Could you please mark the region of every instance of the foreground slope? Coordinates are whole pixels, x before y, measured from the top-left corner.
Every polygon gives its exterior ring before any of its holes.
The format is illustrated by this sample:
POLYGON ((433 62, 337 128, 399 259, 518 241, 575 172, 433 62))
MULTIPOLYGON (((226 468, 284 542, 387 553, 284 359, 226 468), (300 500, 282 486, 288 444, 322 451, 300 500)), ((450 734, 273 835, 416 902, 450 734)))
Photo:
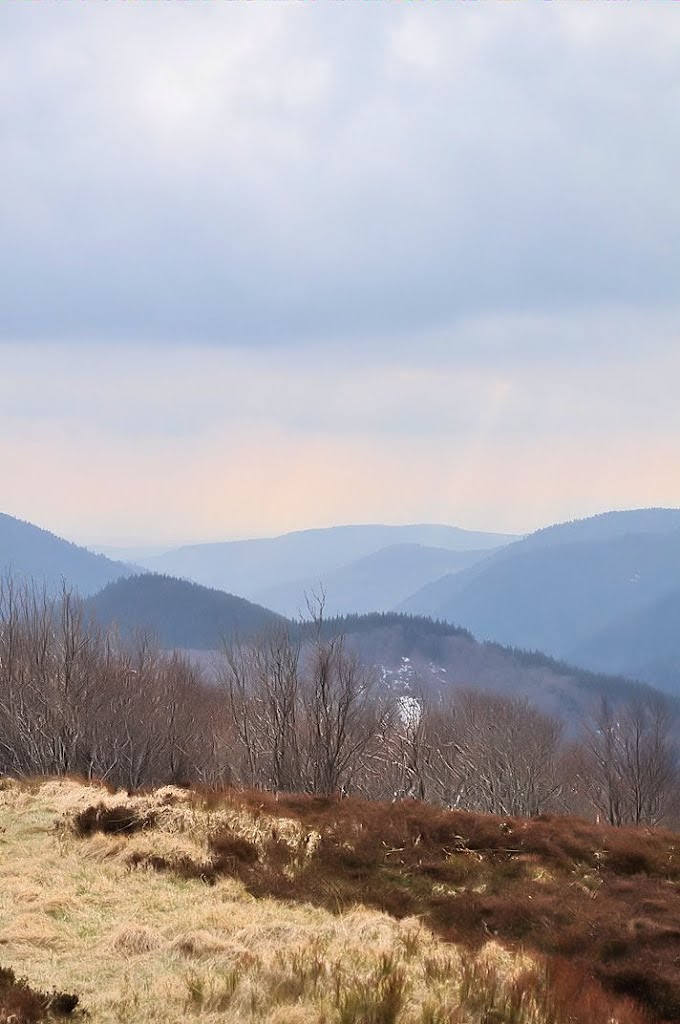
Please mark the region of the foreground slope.
POLYGON ((148 573, 129 577, 112 583, 86 601, 84 610, 104 627, 118 627, 125 640, 148 630, 164 648, 218 649, 222 641, 236 635, 247 636, 262 632, 283 621, 269 610, 239 597, 172 577, 148 573))
POLYGON ((38 988, 75 992, 91 1024, 199 1021, 280 1024, 607 1024, 630 1024, 679 1019, 678 983, 673 964, 680 939, 677 854, 670 835, 622 832, 553 819, 531 822, 440 812, 421 804, 379 805, 228 793, 206 797, 170 787, 137 797, 63 780, 25 785, 5 779, 0 794, 4 830, 0 876, 0 962, 38 988), (630 911, 634 927, 621 931, 630 911))
POLYGON ((19 580, 33 580, 40 586, 44 585, 52 592, 59 590, 64 583, 85 595, 92 593, 110 582, 134 571, 129 565, 111 560, 70 542, 34 525, 0 512, 0 574, 10 575, 19 580))

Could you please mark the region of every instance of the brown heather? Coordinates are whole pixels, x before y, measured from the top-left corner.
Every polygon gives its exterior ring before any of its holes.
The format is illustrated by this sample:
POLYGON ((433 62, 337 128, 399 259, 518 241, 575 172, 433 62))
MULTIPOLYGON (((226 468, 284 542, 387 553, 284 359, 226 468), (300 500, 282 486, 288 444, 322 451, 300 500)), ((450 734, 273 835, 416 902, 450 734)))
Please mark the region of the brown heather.
POLYGON ((70 1017, 78 1004, 78 995, 54 991, 48 993, 32 989, 25 979, 18 979, 11 968, 0 968, 0 1020, 5 1024, 38 1024, 42 1021, 58 1018, 70 1017))
MULTIPOLYGON (((0 793, 3 832, 0 865, 0 961, 37 992, 56 987, 77 994, 91 1022, 265 1022, 269 1024, 636 1024, 680 1020, 680 855, 677 836, 659 830, 610 828, 561 817, 518 819, 445 811, 412 801, 388 805, 352 800, 166 788, 130 795, 72 779, 27 783, 6 781, 0 793)), ((16 1016, 16 1024, 41 1018, 16 1016)), ((0 1023, 12 1019, 0 1007, 0 1023)))

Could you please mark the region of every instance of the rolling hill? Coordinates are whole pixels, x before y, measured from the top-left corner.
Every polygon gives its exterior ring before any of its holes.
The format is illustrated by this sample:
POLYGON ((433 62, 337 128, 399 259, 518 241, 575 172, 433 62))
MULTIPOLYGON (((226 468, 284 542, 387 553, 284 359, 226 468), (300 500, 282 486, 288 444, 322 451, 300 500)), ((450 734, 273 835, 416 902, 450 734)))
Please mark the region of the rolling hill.
MULTIPOLYGON (((477 641, 467 630, 448 623, 396 613, 373 614, 324 619, 323 629, 332 634, 345 634, 347 645, 356 652, 364 663, 375 666, 382 685, 402 693, 428 692, 434 694, 453 689, 470 688, 526 697, 540 709, 554 714, 574 726, 600 696, 626 700, 641 688, 629 680, 600 675, 555 661, 543 655, 527 653, 477 641)), ((224 639, 245 638, 282 626, 305 642, 317 628, 311 623, 292 622, 246 600, 187 581, 154 574, 144 574, 115 581, 85 602, 85 611, 104 627, 117 627, 125 640, 149 631, 163 648, 190 650, 207 669, 210 661, 198 653, 219 650, 224 639)))
POLYGON ((64 584, 75 589, 84 596, 93 593, 112 581, 134 572, 134 567, 119 561, 114 561, 61 538, 50 532, 6 514, 0 513, 0 573, 11 576, 18 580, 33 580, 39 586, 45 585, 49 591, 56 591, 64 584))
POLYGON ((123 638, 128 639, 141 632, 149 631, 162 647, 203 650, 218 649, 223 639, 259 633, 282 621, 273 612, 233 595, 167 576, 152 574, 143 574, 125 578, 112 583, 85 602, 86 613, 102 625, 108 627, 117 626, 123 638))
MULTIPOLYGON (((575 720, 598 693, 630 695, 631 682, 610 676, 630 676, 677 693, 680 517, 678 510, 645 510, 638 512, 615 513, 549 528, 502 548, 459 550, 475 536, 449 527, 351 527, 259 541, 217 545, 215 572, 220 575, 228 563, 244 574, 251 563, 256 569, 253 583, 291 569, 296 551, 303 551, 302 566, 384 541, 386 536, 418 536, 419 541, 390 544, 327 573, 327 617, 351 608, 354 613, 336 623, 365 660, 379 666, 386 682, 407 689, 469 686, 526 696, 542 708, 575 720), (437 622, 422 617, 356 614, 380 608, 443 567, 448 573, 404 602, 404 607, 445 621, 437 622), (552 660, 551 656, 580 664, 580 669, 552 660), (526 655, 525 650, 543 650, 547 655, 526 655), (471 634, 495 642, 479 644, 471 634), (274 564, 265 564, 268 551, 274 564)), ((88 597, 86 610, 106 626, 117 623, 124 637, 149 629, 164 647, 209 651, 220 647, 223 636, 248 636, 282 623, 297 629, 275 611, 223 591, 160 574, 132 575, 133 567, 104 558, 12 517, 0 516, 0 563, 20 576, 31 576, 56 590, 62 579, 88 597)), ((313 589, 314 579, 297 577, 299 582, 270 589, 269 596, 280 609, 296 612, 303 606, 304 589, 313 589)), ((200 547, 201 559, 216 553, 200 547)), ((486 544, 499 539, 483 534, 486 544)))
POLYGON ((405 544, 447 549, 456 552, 489 550, 503 545, 516 538, 506 535, 474 532, 448 526, 426 525, 393 526, 367 525, 363 526, 344 526, 296 532, 272 538, 186 546, 144 560, 143 564, 152 571, 188 578, 207 586, 217 587, 262 603, 264 594, 281 585, 311 579, 324 582, 326 575, 388 547, 405 544))
MULTIPOLYGON (((329 634, 344 634, 347 646, 355 651, 364 663, 375 667, 380 684, 396 692, 437 694, 453 689, 475 689, 528 698, 538 709, 557 715, 573 729, 601 696, 623 701, 646 688, 633 681, 564 664, 539 653, 531 653, 477 640, 468 630, 448 622, 398 613, 373 613, 324 618, 323 629, 329 634)), ((142 574, 115 581, 85 601, 85 612, 104 627, 116 627, 125 641, 148 631, 163 648, 190 651, 210 673, 211 660, 206 655, 221 648, 223 641, 262 634, 273 628, 285 628, 305 642, 317 629, 311 622, 291 621, 247 600, 177 578, 154 574, 142 574)))
POLYGON ((476 640, 466 629, 445 622, 397 613, 348 616, 328 621, 324 628, 330 633, 344 633, 347 645, 356 651, 364 663, 377 666, 382 682, 390 689, 407 694, 428 693, 434 695, 452 690, 472 689, 510 696, 524 697, 536 707, 563 720, 569 730, 577 731, 583 719, 604 696, 614 702, 627 701, 636 696, 655 692, 647 686, 618 675, 595 672, 560 661, 543 654, 476 640))
MULTIPOLYGON (((322 582, 326 595, 326 613, 332 615, 386 611, 432 580, 475 564, 488 556, 488 550, 461 551, 404 543, 390 546, 324 574, 322 582)), ((318 578, 311 577, 277 586, 258 592, 258 600, 266 606, 292 618, 305 610, 305 595, 319 591, 320 582, 318 578)))
POLYGON ((680 580, 680 510, 658 510, 606 514, 589 520, 552 527, 510 545, 472 567, 436 581, 397 606, 400 610, 442 618, 463 625, 481 638, 527 649, 538 649, 557 657, 565 657, 592 636, 622 616, 635 614, 676 589, 680 580))

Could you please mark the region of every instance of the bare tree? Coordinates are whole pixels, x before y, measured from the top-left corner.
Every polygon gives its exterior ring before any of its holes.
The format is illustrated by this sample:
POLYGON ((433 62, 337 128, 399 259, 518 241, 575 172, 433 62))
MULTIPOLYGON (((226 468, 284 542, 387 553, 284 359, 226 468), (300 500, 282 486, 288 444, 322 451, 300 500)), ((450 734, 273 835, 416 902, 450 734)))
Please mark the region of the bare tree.
POLYGON ((299 643, 294 641, 286 629, 269 633, 255 641, 225 644, 220 675, 227 692, 232 721, 241 751, 242 775, 244 784, 280 790, 296 790, 302 786, 298 720, 300 710, 299 643))
POLYGON ((547 810, 572 810, 601 817, 613 824, 652 824, 672 820, 679 788, 677 724, 669 702, 646 695, 619 707, 603 700, 585 727, 581 743, 564 744, 560 724, 521 699, 457 690, 437 697, 396 694, 376 686, 374 674, 323 618, 323 598, 310 610, 312 618, 297 630, 276 630, 256 640, 226 645, 220 663, 221 688, 208 684, 200 669, 182 654, 162 651, 150 636, 142 633, 131 643, 85 619, 82 602, 65 587, 59 595, 7 578, 0 580, 0 772, 17 776, 77 773, 134 789, 146 785, 197 781, 322 794, 357 793, 373 798, 420 798, 444 805, 506 815, 531 815, 547 810))
POLYGON ((677 724, 669 703, 655 696, 639 696, 626 705, 614 707, 605 697, 584 727, 581 788, 587 795, 596 812, 611 824, 656 824, 665 819, 678 784, 678 750, 674 735, 677 724))
POLYGON ((459 691, 449 695, 427 710, 425 721, 425 747, 430 792, 447 806, 467 808, 496 814, 529 815, 537 813, 552 805, 561 787, 558 768, 562 726, 555 720, 539 712, 521 698, 509 698, 472 691, 459 691))
POLYGON ((369 698, 373 685, 372 674, 361 665, 357 656, 345 648, 344 638, 339 635, 325 640, 320 632, 306 661, 304 680, 304 699, 306 726, 306 762, 308 770, 308 786, 314 793, 331 794, 351 789, 354 776, 358 773, 363 757, 379 727, 379 714, 375 705, 369 698))

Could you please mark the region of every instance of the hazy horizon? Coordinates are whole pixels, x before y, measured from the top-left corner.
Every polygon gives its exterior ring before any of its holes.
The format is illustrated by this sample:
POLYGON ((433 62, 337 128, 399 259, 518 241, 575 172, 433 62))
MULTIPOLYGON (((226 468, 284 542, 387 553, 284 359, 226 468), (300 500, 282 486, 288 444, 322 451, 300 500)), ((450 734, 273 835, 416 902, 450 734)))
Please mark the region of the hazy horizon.
POLYGON ((680 505, 680 291, 680 211, 675 170, 680 162, 680 22, 672 5, 37 5, 5 4, 0 12, 0 153, 4 173, 0 204, 0 508, 86 545, 142 546, 267 536, 336 523, 431 522, 514 534, 612 509, 680 505))
MULTIPOLYGON (((16 514, 15 518, 56 534, 66 540, 94 551, 115 556, 116 551, 135 550, 148 555, 157 554, 178 548, 212 543, 275 539, 286 535, 336 529, 370 527, 374 526, 400 528, 414 526, 453 527, 466 531, 492 534, 519 539, 541 529, 560 524, 615 512, 642 511, 663 506, 631 506, 626 508, 601 509, 582 515, 569 516, 564 519, 541 522, 525 530, 507 530, 500 528, 490 528, 456 522, 438 522, 422 520, 393 520, 345 522, 331 522, 323 524, 310 524, 289 530, 268 533, 235 535, 224 532, 209 536, 180 537, 165 543, 154 543, 153 537, 124 539, 119 542, 99 539, 95 527, 91 527, 92 537, 61 534, 48 522, 33 520, 16 514)), ((680 510, 680 506, 665 506, 670 510, 680 510)), ((0 513, 14 515, 1 508, 0 513)))

